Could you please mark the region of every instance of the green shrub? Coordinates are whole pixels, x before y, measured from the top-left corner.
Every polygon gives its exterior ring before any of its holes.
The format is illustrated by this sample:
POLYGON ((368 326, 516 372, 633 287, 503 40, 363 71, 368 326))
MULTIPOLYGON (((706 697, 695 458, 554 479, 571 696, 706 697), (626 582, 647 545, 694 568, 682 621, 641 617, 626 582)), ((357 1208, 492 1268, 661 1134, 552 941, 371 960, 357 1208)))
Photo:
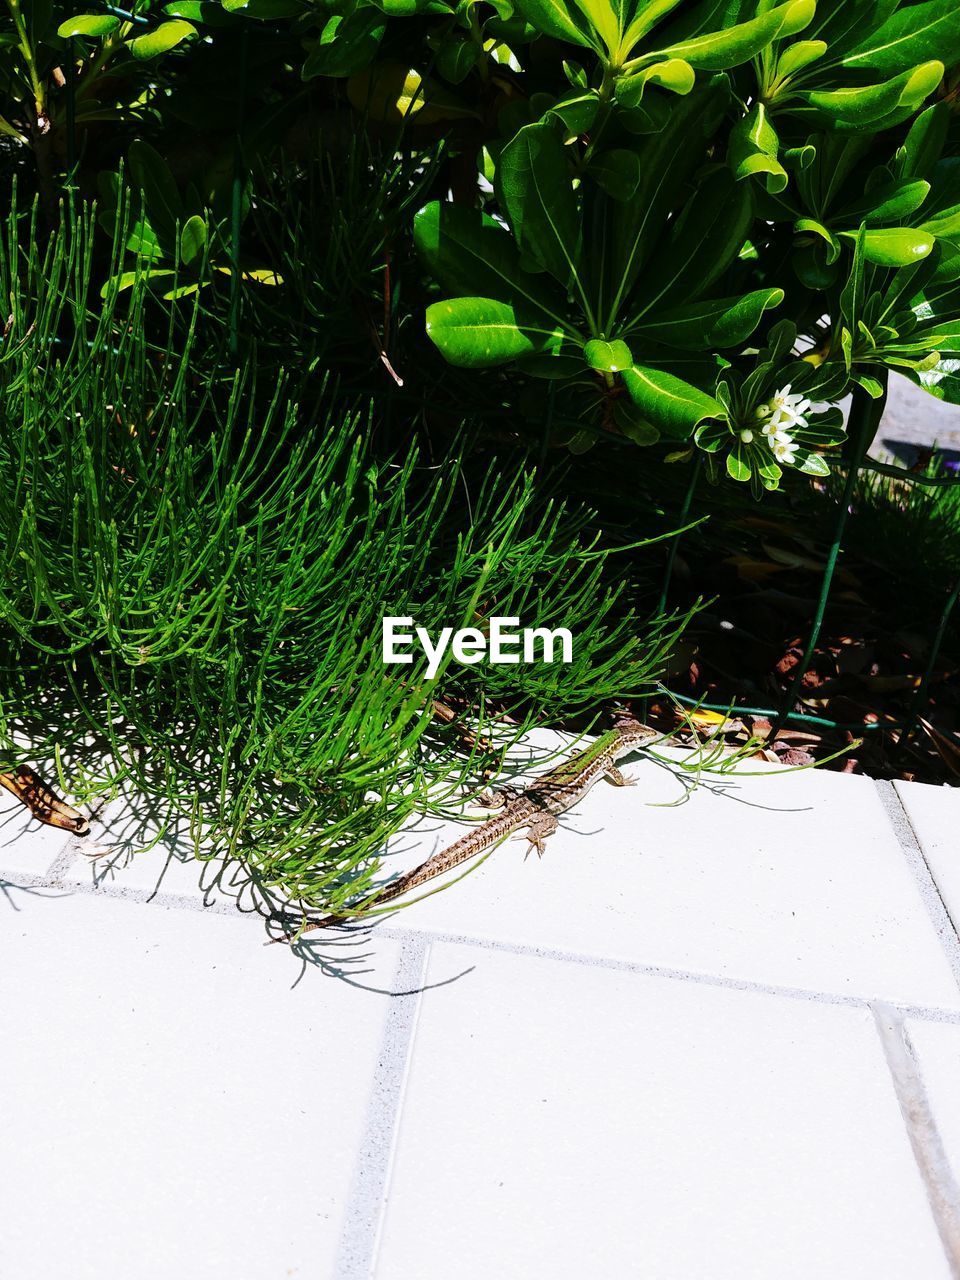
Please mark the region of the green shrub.
POLYGON ((148 276, 109 291, 103 305, 90 281, 93 221, 87 214, 49 242, 44 256, 22 249, 35 237, 35 221, 10 216, 0 254, 0 285, 11 309, 0 367, 5 416, 0 441, 0 538, 6 550, 0 581, 0 657, 4 768, 18 755, 38 764, 57 754, 70 782, 89 793, 129 779, 168 816, 189 813, 207 851, 244 857, 262 882, 314 904, 335 907, 369 882, 385 841, 413 811, 433 807, 484 764, 430 720, 431 702, 442 691, 482 731, 487 713, 509 709, 517 719, 507 741, 535 718, 550 721, 648 690, 662 668, 674 628, 642 625, 629 606, 624 561, 600 547, 588 511, 552 502, 510 458, 478 475, 453 461, 437 470, 408 448, 391 460, 370 450, 366 412, 333 416, 288 378, 264 388, 253 361, 224 382, 195 368, 192 347, 203 295, 194 293, 185 338, 152 343, 148 276), (411 615, 434 634, 445 624, 484 626, 491 613, 574 630, 574 662, 547 666, 444 666, 429 680, 423 664, 385 668, 380 655, 383 614, 411 615))
MULTIPOLYGON (((136 1, 131 10, 8 0, 7 97, 0 130, 36 151, 42 186, 66 166, 82 188, 92 159, 127 155, 132 184, 143 191, 148 235, 130 240, 155 274, 177 270, 187 289, 229 275, 232 314, 254 326, 260 306, 332 335, 354 332, 352 362, 388 377, 395 331, 412 316, 447 363, 469 372, 452 380, 450 398, 509 412, 522 439, 566 444, 576 454, 603 437, 663 446, 676 457, 697 446, 736 480, 774 489, 786 467, 820 477, 845 436, 836 404, 855 384, 879 398, 888 369, 900 369, 936 395, 960 401, 960 160, 957 119, 960 30, 952 0, 637 0, 624 6, 607 0, 349 0, 327 5, 298 0, 136 1), (317 307, 301 272, 291 305, 239 287, 285 275, 242 223, 262 175, 295 169, 294 193, 320 151, 341 191, 353 156, 380 204, 393 198, 394 214, 358 228, 378 259, 351 254, 349 326, 341 327, 343 308, 317 307), (389 194, 381 178, 432 150, 434 158, 389 194), (209 87, 229 77, 234 113, 211 106, 209 87), (114 122, 116 146, 103 143, 104 121, 114 122), (365 149, 348 141, 361 128, 371 141, 365 149), (410 271, 412 238, 422 266, 410 271)), ((441 379, 420 345, 397 380, 413 402, 441 379)), ((322 225, 305 261, 331 266, 329 229, 322 225)))

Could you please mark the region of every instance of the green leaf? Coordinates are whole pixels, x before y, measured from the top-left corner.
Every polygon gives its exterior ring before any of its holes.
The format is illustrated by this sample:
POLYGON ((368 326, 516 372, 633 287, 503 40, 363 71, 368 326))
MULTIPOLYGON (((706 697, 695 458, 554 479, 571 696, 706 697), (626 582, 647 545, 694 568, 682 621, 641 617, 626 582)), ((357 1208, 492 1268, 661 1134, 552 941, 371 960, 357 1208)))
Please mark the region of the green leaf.
POLYGON ((606 341, 600 340, 591 340, 584 346, 584 357, 591 368, 600 372, 619 372, 632 367, 633 357, 626 343, 621 340, 606 341))
POLYGON ((729 169, 719 168, 708 174, 675 220, 665 241, 661 241, 658 252, 638 286, 639 309, 633 316, 647 315, 655 305, 671 298, 685 297, 692 301, 702 296, 738 256, 752 222, 753 210, 750 186, 737 183, 729 169))
POLYGON ((587 73, 582 65, 571 60, 563 60, 562 67, 565 76, 568 82, 574 89, 583 90, 587 89, 589 83, 587 73))
POLYGON ((511 305, 532 307, 557 322, 566 305, 564 297, 548 277, 524 271, 516 242, 502 226, 476 209, 452 203, 431 202, 416 214, 414 220, 414 241, 430 272, 450 293, 466 296, 488 296, 511 305))
POLYGON ((837 220, 859 223, 864 219, 869 223, 902 220, 915 212, 924 204, 931 189, 930 183, 924 180, 916 180, 889 184, 870 190, 862 199, 842 208, 837 214, 837 220))
MULTIPOLYGON (((863 238, 865 259, 873 264, 888 267, 903 267, 926 257, 930 254, 936 242, 935 237, 928 233, 910 228, 891 228, 866 231, 863 238)), ((843 237, 856 240, 858 234, 854 232, 841 232, 843 237)))
MULTIPOLYGON (((630 52, 640 39, 656 26, 660 20, 676 8, 683 0, 640 0, 640 2, 632 7, 636 10, 627 27, 621 43, 621 51, 630 52)), ((630 12, 630 5, 624 7, 625 16, 630 12)))
POLYGON ((748 482, 752 475, 752 468, 750 464, 750 451, 742 442, 736 441, 726 457, 726 471, 731 478, 738 482, 748 482))
POLYGON ((897 158, 899 176, 903 179, 927 178, 941 154, 946 140, 951 118, 950 108, 946 102, 938 102, 926 109, 913 122, 897 158))
MULTIPOLYGON (((371 66, 364 66, 348 79, 346 91, 350 103, 372 120, 389 124, 428 125, 447 120, 477 115, 472 106, 466 104, 432 78, 423 76, 421 72, 405 63, 383 58, 371 66)), ((309 58, 301 74, 305 79, 311 62, 309 58)))
POLYGON ((722 348, 739 345, 755 332, 766 311, 780 306, 785 296, 782 289, 774 287, 755 291, 741 297, 732 297, 692 303, 655 314, 641 326, 641 331, 665 345, 688 350, 703 350, 709 348, 722 348))
POLYGON ((615 90, 617 101, 626 108, 633 108, 639 106, 648 85, 657 85, 681 96, 690 93, 694 86, 696 78, 694 69, 684 59, 672 58, 646 67, 635 74, 618 77, 615 90))
POLYGON ((368 7, 356 10, 345 17, 333 16, 325 23, 319 38, 310 51, 301 69, 301 77, 304 81, 320 76, 339 78, 350 76, 367 65, 374 56, 386 30, 386 18, 377 8, 368 7))
POLYGON ((881 25, 873 30, 843 58, 843 65, 860 69, 874 69, 889 73, 904 71, 933 58, 950 65, 960 60, 960 27, 956 0, 930 0, 926 3, 904 5, 881 25))
POLYGON ((841 251, 840 242, 827 227, 816 219, 808 218, 800 218, 794 224, 794 231, 800 236, 812 234, 818 236, 825 243, 825 260, 827 265, 832 265, 839 259, 841 251))
POLYGON ((604 46, 594 23, 576 5, 569 5, 560 0, 514 0, 515 11, 540 32, 559 40, 569 42, 601 52, 604 46))
POLYGON ((863 126, 885 122, 899 111, 911 112, 937 88, 943 78, 944 64, 938 61, 930 61, 881 84, 867 87, 847 87, 830 90, 815 90, 797 93, 797 97, 833 120, 856 126, 863 126))
POLYGON ((223 7, 227 12, 264 20, 295 17, 304 12, 306 7, 300 0, 222 0, 223 7))
POLYGON ((637 152, 641 162, 642 180, 634 198, 624 203, 615 203, 610 210, 603 260, 605 269, 605 295, 611 299, 610 316, 617 316, 639 276, 651 261, 654 251, 673 210, 680 204, 685 186, 700 163, 706 138, 712 135, 729 100, 730 90, 726 77, 717 77, 686 97, 671 100, 671 108, 664 127, 638 144, 637 152))
POLYGON ((198 215, 194 215, 185 222, 180 234, 180 260, 185 265, 189 265, 201 257, 206 243, 207 233, 206 223, 203 218, 198 215))
POLYGON ((551 328, 536 320, 524 320, 512 306, 489 298, 465 297, 436 303, 429 306, 426 312, 426 332, 448 362, 459 367, 470 368, 487 368, 506 363, 521 356, 544 352, 559 352, 563 341, 563 332, 557 327, 551 328))
POLYGON ((732 438, 729 426, 726 421, 716 421, 712 420, 705 422, 697 428, 694 434, 696 446, 705 452, 713 454, 720 451, 729 444, 732 438))
POLYGON ((815 0, 791 0, 786 4, 781 5, 749 21, 674 45, 663 52, 686 61, 694 68, 723 71, 742 65, 766 48, 772 41, 798 32, 810 23, 816 10, 815 0))
POLYGON ((774 194, 784 191, 788 183, 788 174, 778 159, 779 139, 769 120, 765 106, 762 102, 754 105, 749 113, 735 125, 730 136, 728 159, 733 172, 738 181, 756 175, 764 175, 767 192, 774 194))
POLYGON ((658 442, 660 438, 660 432, 642 416, 630 400, 620 396, 614 403, 614 420, 621 433, 640 447, 647 447, 658 442))
POLYGON ((148 60, 167 52, 174 48, 190 37, 198 34, 193 24, 181 19, 172 19, 162 23, 153 31, 126 42, 133 56, 139 60, 148 60))
POLYGON ((636 194, 643 176, 640 157, 635 151, 619 148, 597 154, 589 163, 587 171, 591 178, 613 199, 624 202, 632 200, 636 194))
POLYGON ((76 36, 97 37, 109 34, 119 28, 121 22, 116 16, 97 14, 83 14, 64 20, 57 29, 57 35, 63 38, 68 38, 76 36))
POLYGON ((576 137, 587 132, 592 128, 600 107, 599 93, 594 89, 569 94, 554 103, 546 114, 557 119, 562 123, 566 138, 576 137))
POLYGON ((547 270, 566 288, 572 279, 577 280, 581 253, 581 229, 564 146, 555 128, 548 122, 523 127, 503 150, 498 170, 501 200, 521 250, 547 270))
POLYGON ((177 226, 186 222, 181 198, 174 179, 163 157, 148 144, 139 139, 130 144, 128 162, 131 185, 141 193, 145 214, 161 245, 172 255, 177 252, 177 226))
POLYGON ((797 461, 794 465, 795 469, 804 474, 824 478, 830 476, 830 466, 819 453, 798 451, 797 461))
POLYGON ((777 81, 793 75, 820 59, 828 49, 827 43, 822 40, 808 40, 795 42, 787 46, 780 55, 777 65, 776 76, 777 81))
POLYGON ((955 404, 960 404, 960 358, 953 356, 943 358, 931 369, 919 373, 907 372, 909 377, 938 399, 955 404))
POLYGON ((661 432, 674 438, 686 439, 691 436, 700 422, 707 418, 721 416, 723 411, 718 401, 690 384, 662 370, 635 364, 621 374, 631 399, 643 416, 661 432))
POLYGON ((476 65, 482 52, 480 45, 476 41, 469 39, 449 40, 442 44, 437 54, 436 68, 439 75, 451 84, 459 84, 463 82, 476 65))
POLYGON ((106 298, 115 287, 119 291, 123 291, 133 286, 141 279, 148 279, 152 280, 174 276, 176 272, 171 269, 154 270, 145 265, 142 268, 124 272, 107 280, 101 288, 100 293, 101 298, 106 298))

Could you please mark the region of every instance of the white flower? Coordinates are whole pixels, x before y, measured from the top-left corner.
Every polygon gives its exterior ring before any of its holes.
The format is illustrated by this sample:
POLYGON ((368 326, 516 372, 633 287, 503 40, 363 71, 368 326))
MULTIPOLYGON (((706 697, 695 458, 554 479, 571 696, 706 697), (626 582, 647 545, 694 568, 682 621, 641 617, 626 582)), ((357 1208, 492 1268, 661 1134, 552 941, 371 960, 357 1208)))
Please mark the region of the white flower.
POLYGON ((807 425, 806 414, 811 406, 811 402, 800 394, 792 393, 790 383, 776 392, 767 402, 756 409, 756 420, 764 422, 763 433, 768 437, 775 437, 777 433, 807 425))
POLYGON ((796 461, 798 445, 788 437, 784 438, 775 438, 771 443, 772 450, 777 461, 790 465, 796 461))

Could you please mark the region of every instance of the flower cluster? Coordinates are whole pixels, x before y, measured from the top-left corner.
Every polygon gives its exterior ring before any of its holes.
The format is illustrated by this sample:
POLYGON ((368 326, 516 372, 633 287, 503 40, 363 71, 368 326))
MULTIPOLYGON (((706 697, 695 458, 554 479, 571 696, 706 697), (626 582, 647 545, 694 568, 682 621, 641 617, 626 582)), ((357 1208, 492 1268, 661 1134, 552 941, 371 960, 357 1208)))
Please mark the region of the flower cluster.
MULTIPOLYGON (((789 465, 796 463, 798 446, 791 433, 797 427, 803 428, 808 425, 806 415, 812 403, 800 394, 791 393, 791 383, 773 394, 770 400, 758 406, 755 411, 754 418, 763 436, 777 461, 789 465)), ((740 437, 744 443, 752 443, 755 437, 754 429, 748 427, 741 430, 740 437)))

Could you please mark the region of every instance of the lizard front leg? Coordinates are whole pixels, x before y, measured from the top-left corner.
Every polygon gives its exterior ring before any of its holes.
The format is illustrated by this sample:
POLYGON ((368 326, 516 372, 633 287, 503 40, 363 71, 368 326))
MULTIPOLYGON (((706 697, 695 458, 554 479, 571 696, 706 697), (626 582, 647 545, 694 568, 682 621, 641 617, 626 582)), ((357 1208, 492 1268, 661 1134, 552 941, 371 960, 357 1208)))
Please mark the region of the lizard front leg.
POLYGON ((535 849, 539 857, 543 856, 545 839, 555 832, 559 824, 556 816, 549 813, 542 813, 532 818, 529 823, 525 832, 520 834, 530 841, 526 856, 535 849))
POLYGON ((626 777, 615 764, 610 764, 604 772, 605 779, 613 785, 620 787, 632 786, 635 785, 635 780, 626 777))

